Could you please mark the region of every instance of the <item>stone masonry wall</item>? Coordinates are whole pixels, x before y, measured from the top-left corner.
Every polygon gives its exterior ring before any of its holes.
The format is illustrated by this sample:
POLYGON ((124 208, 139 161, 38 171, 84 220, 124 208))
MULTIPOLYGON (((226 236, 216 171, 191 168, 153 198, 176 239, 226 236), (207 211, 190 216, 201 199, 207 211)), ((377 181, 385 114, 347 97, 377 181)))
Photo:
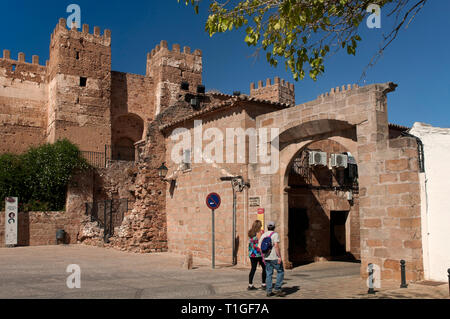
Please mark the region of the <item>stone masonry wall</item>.
MULTIPOLYGON (((80 232, 80 226, 86 218, 85 213, 85 202, 92 201, 93 187, 93 171, 87 171, 80 174, 75 175, 69 185, 68 190, 66 204, 66 210, 62 212, 19 212, 18 237, 18 246, 25 246, 52 245, 56 244, 56 229, 64 229, 66 233, 65 244, 77 244, 80 232)), ((0 211, 0 247, 4 246, 5 213, 0 211)))
MULTIPOLYGON (((223 143, 223 163, 218 162, 211 164, 206 162, 196 163, 194 159, 194 118, 184 122, 165 131, 166 142, 166 164, 169 169, 167 179, 176 180, 175 185, 167 182, 166 199, 168 244, 169 251, 182 254, 191 251, 194 256, 211 259, 212 247, 211 237, 212 231, 211 211, 206 205, 206 196, 213 191, 221 196, 222 202, 220 208, 215 211, 215 246, 217 262, 230 264, 232 260, 232 229, 233 193, 230 181, 221 181, 219 177, 242 176, 246 182, 250 182, 251 188, 260 186, 248 178, 248 164, 249 160, 248 139, 243 143, 245 155, 241 153, 237 137, 225 134, 228 128, 240 128, 244 130, 256 127, 255 119, 258 115, 274 111, 275 107, 268 105, 247 102, 242 104, 237 103, 233 106, 227 107, 195 118, 202 121, 202 134, 212 128, 220 130, 223 135, 223 140, 218 136, 213 137, 218 146, 223 143), (179 140, 172 140, 171 135, 174 129, 181 127, 188 129, 191 137, 191 168, 187 170, 182 169, 179 164, 174 162, 171 156, 173 149, 179 140), (234 147, 234 160, 230 163, 226 163, 227 143, 234 147), (238 162, 238 154, 243 156, 243 162, 238 162)), ((248 189, 236 193, 236 252, 237 262, 242 265, 248 262, 247 233, 252 221, 252 213, 248 206, 248 189)), ((202 143, 202 151, 206 151, 212 140, 205 139, 202 143)), ((220 155, 213 150, 212 154, 220 155)))
POLYGON ((155 47, 147 57, 147 76, 153 78, 155 87, 154 90, 154 103, 155 117, 165 109, 174 104, 177 100, 181 82, 185 81, 189 83, 189 92, 193 94, 197 93, 197 85, 202 84, 202 52, 198 49, 191 53, 191 49, 187 46, 183 48, 183 52, 181 52, 179 44, 173 44, 171 51, 168 47, 167 41, 163 40, 160 44, 155 47))
POLYGON ((294 84, 288 82, 282 79, 275 77, 273 85, 270 78, 266 80, 266 84, 267 85, 263 86, 263 81, 258 81, 258 86, 256 89, 254 83, 251 83, 250 88, 250 96, 256 98, 275 102, 284 103, 294 106, 295 104, 295 91, 294 84))
POLYGON ((29 146, 37 146, 45 141, 46 117, 47 89, 45 77, 47 67, 39 65, 39 56, 33 56, 32 63, 25 62, 25 54, 19 53, 18 61, 11 58, 9 50, 3 50, 3 58, 0 58, 0 133, 1 137, 0 146, 0 154, 8 152, 13 153, 21 153, 27 150, 29 146))
POLYGON ((84 151, 103 151, 106 144, 110 145, 111 137, 110 109, 111 105, 111 32, 107 29, 101 36, 99 27, 95 27, 93 34, 89 33, 89 25, 84 25, 81 33, 77 29, 67 30, 65 18, 60 20, 51 36, 50 49, 50 57, 48 69, 49 97, 48 115, 47 142, 53 142, 58 139, 67 138, 76 144, 84 151))
POLYGON ((407 280, 418 281, 423 277, 420 210, 420 189, 418 181, 417 154, 417 146, 407 138, 389 140, 389 134, 387 112, 387 93, 392 92, 396 86, 392 83, 370 85, 362 88, 351 86, 333 89, 330 93, 323 94, 315 100, 292 108, 257 117, 257 127, 280 127, 281 161, 280 175, 267 176, 261 175, 255 176, 259 184, 269 189, 270 197, 265 193, 258 194, 254 189, 252 196, 260 195, 269 217, 284 225, 281 231, 282 239, 286 246, 287 240, 286 220, 287 222, 286 196, 282 191, 285 167, 296 151, 288 145, 298 145, 299 148, 315 140, 327 137, 339 138, 343 141, 357 141, 357 151, 353 154, 357 160, 359 175, 361 239, 361 272, 363 277, 367 275, 367 265, 372 262, 380 267, 382 281, 400 277, 400 260, 404 259, 407 264, 407 280), (357 133, 349 134, 353 130, 357 133))
MULTIPOLYGON (((131 114, 140 118, 143 123, 151 122, 155 116, 154 101, 155 103, 154 90, 154 84, 153 79, 145 76, 112 71, 111 103, 112 142, 113 143, 122 136, 129 136, 126 132, 130 127, 123 123, 124 116, 131 114)), ((139 138, 133 142, 136 142, 146 137, 146 125, 144 125, 144 130, 140 134, 139 138)))

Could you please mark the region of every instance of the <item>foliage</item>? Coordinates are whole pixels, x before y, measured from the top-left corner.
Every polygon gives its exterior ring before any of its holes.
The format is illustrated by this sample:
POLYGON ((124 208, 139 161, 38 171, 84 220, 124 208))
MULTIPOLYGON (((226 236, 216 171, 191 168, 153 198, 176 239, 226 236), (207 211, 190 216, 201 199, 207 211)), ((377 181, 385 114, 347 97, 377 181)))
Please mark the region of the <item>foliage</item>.
POLYGON ((68 140, 60 140, 53 144, 47 144, 37 147, 29 149, 25 154, 19 155, 6 154, 0 155, 0 201, 3 209, 4 205, 4 197, 11 196, 18 197, 21 204, 21 210, 26 211, 47 211, 52 210, 56 211, 63 210, 65 206, 67 187, 72 177, 76 170, 87 169, 89 166, 83 158, 78 148, 68 140))
MULTIPOLYGON (((273 66, 277 66, 280 58, 284 59, 286 68, 291 71, 295 80, 303 79, 308 71, 311 78, 316 81, 318 75, 324 73, 324 60, 328 55, 341 49, 345 49, 348 54, 355 55, 358 44, 362 39, 358 33, 358 29, 367 16, 373 12, 366 12, 370 4, 378 5, 382 8, 390 3, 394 6, 388 16, 395 14, 396 25, 390 34, 384 37, 384 44, 375 57, 381 55, 386 48, 395 38, 408 17, 412 15, 411 21, 428 0, 265 0, 223 1, 211 0, 209 7, 209 14, 205 28, 211 37, 216 33, 231 31, 245 26, 246 30, 245 42, 250 46, 258 46, 266 52, 267 61, 273 66), (405 12, 404 16, 400 15, 405 12)), ((183 0, 187 5, 191 4, 198 14, 200 0, 183 0)))

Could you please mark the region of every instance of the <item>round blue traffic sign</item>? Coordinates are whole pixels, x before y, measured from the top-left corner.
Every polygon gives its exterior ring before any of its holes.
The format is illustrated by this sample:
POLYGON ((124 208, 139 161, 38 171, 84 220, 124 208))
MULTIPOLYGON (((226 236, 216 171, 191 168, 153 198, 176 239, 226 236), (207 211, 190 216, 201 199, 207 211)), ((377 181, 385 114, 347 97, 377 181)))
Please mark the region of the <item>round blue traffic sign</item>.
POLYGON ((216 193, 211 193, 207 196, 206 201, 206 203, 209 208, 211 209, 215 209, 219 208, 221 203, 221 199, 219 195, 216 193))

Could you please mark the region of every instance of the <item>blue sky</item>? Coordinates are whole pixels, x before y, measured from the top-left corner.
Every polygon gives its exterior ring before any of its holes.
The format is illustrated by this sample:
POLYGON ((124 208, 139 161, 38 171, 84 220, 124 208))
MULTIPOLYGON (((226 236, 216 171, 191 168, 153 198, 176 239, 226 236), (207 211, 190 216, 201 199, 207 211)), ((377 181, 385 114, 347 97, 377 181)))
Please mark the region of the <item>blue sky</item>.
MULTIPOLYGON (((392 22, 386 15, 388 10, 382 10, 382 29, 361 28, 362 41, 355 58, 343 52, 333 56, 325 63, 326 71, 316 82, 309 79, 295 83, 281 62, 276 69, 268 65, 263 54, 257 59, 251 56, 254 51, 243 42, 244 36, 242 31, 216 35, 211 38, 203 31, 207 12, 205 5, 199 16, 195 14, 192 9, 174 0, 154 1, 101 1, 62 1, 25 1, 4 2, 1 22, 0 49, 10 49, 12 58, 17 58, 17 52, 25 52, 27 61, 31 62, 31 55, 40 55, 41 64, 48 60, 50 35, 60 16, 67 18, 66 7, 73 2, 81 6, 82 22, 94 26, 112 29, 112 70, 141 74, 145 73, 146 54, 162 40, 167 40, 170 48, 173 43, 203 50, 203 79, 207 89, 217 89, 228 94, 238 90, 248 94, 250 83, 278 76, 296 84, 296 104, 314 100, 320 93, 328 92, 330 88, 358 82, 364 69, 378 48, 384 34, 389 33, 392 22)), ((390 93, 388 103, 389 121, 397 124, 411 126, 418 121, 441 127, 450 127, 450 64, 449 60, 450 42, 450 0, 430 0, 407 30, 403 30, 375 66, 369 70, 365 79, 367 84, 392 81, 399 85, 396 92, 390 93)))

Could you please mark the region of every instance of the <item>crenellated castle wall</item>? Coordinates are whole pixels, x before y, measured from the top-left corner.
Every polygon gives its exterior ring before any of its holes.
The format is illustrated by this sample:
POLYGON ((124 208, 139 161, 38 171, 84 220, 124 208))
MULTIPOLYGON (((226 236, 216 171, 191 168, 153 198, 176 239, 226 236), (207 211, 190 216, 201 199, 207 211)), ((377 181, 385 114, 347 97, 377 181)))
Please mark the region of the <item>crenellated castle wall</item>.
POLYGON ((68 30, 65 19, 60 19, 50 37, 49 58, 45 66, 39 65, 39 56, 33 56, 32 63, 25 62, 25 55, 21 52, 16 60, 12 60, 8 50, 4 50, 4 57, 0 59, 0 132, 2 136, 0 143, 0 152, 22 153, 32 146, 36 146, 47 142, 52 143, 65 137, 78 145, 82 151, 104 152, 106 145, 120 144, 130 146, 146 137, 148 124, 161 112, 178 101, 182 82, 189 82, 189 89, 187 93, 196 94, 198 85, 202 84, 202 52, 185 47, 181 50, 178 44, 173 45, 172 50, 168 49, 167 41, 161 41, 147 56, 146 75, 141 75, 111 71, 111 31, 107 29, 103 31, 97 26, 90 31, 89 25, 83 24, 81 32, 75 27, 68 30))
POLYGON ((39 56, 32 56, 32 63, 26 62, 24 53, 19 53, 17 60, 11 58, 10 50, 4 50, 2 59, 0 57, 0 134, 1 138, 0 147, 0 153, 12 152, 13 153, 20 153, 26 150, 30 146, 38 145, 44 142, 45 138, 46 116, 46 108, 48 97, 46 78, 46 67, 39 64, 39 56))

